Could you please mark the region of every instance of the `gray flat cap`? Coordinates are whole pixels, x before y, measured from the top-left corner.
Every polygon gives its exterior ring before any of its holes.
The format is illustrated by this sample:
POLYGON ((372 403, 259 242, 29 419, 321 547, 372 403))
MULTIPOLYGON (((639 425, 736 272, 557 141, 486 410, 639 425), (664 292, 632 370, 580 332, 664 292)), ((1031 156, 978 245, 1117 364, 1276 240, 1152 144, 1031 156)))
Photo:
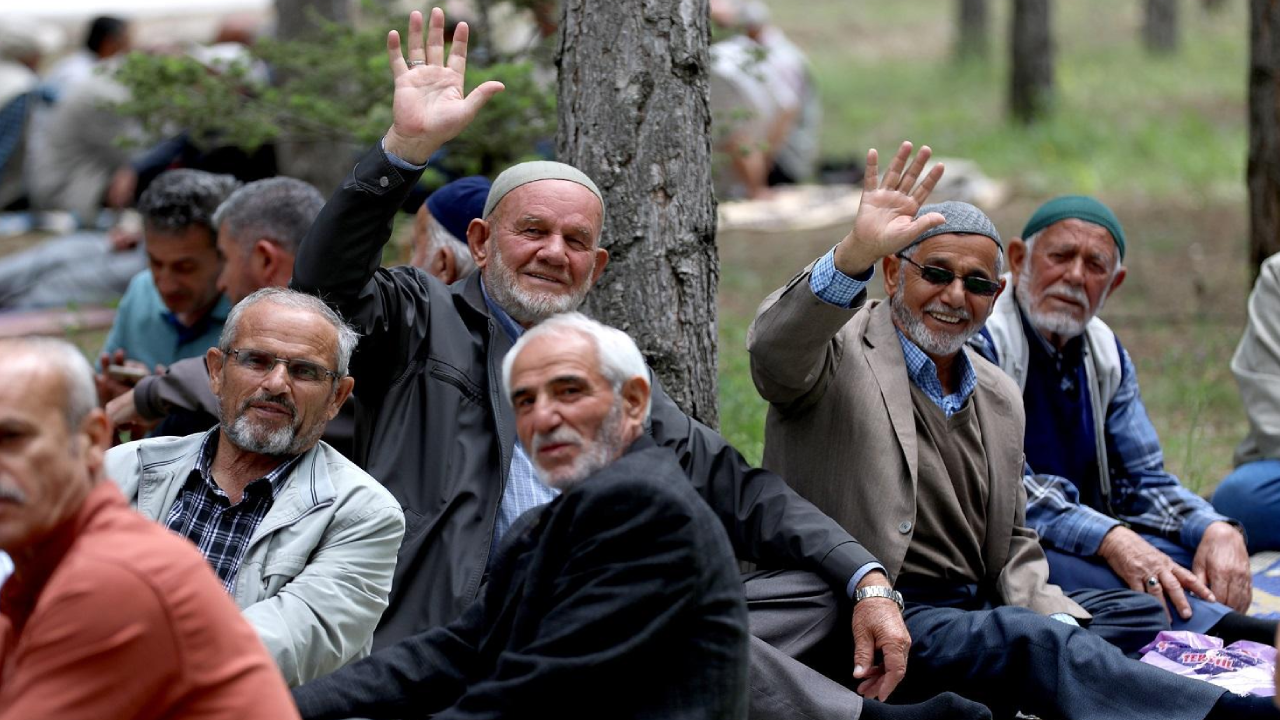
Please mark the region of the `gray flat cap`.
POLYGON ((919 235, 911 244, 913 246, 933 236, 952 233, 984 235, 992 239, 997 245, 1002 247, 1002 242, 996 228, 990 219, 979 209, 971 204, 959 201, 948 201, 922 206, 917 213, 916 219, 935 211, 946 217, 946 222, 919 235))
POLYGON ((489 191, 483 210, 482 218, 487 218, 502 199, 513 190, 523 185, 540 180, 565 180, 579 184, 587 188, 600 200, 603 214, 604 201, 601 193, 595 184, 585 173, 567 164, 551 161, 532 161, 517 164, 499 174, 489 191))

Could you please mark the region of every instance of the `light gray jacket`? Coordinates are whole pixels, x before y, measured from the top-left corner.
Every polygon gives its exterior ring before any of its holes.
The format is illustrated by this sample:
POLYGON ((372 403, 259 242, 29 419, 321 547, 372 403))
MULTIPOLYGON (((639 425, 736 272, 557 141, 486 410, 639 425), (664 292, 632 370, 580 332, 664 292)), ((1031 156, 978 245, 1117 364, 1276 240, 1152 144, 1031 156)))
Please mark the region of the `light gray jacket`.
MULTIPOLYGON (((291 687, 327 674, 370 652, 374 629, 387 604, 398 549, 404 530, 403 510, 386 489, 326 443, 320 442, 300 458, 251 539, 237 576, 234 598, 247 620, 255 627, 291 687)), ((106 472, 115 480, 131 503, 149 519, 163 521, 192 471, 204 433, 187 436, 149 439, 118 446, 106 454, 106 472)))

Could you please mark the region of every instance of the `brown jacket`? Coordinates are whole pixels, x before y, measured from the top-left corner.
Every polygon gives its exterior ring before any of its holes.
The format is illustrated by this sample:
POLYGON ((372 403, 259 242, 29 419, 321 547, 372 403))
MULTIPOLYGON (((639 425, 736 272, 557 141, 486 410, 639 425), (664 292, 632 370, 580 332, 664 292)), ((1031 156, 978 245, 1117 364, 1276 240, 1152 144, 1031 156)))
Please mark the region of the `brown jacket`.
MULTIPOLYGON (((764 464, 855 535, 896 578, 912 538, 916 519, 917 443, 908 374, 887 301, 866 304, 865 291, 848 310, 832 306, 813 295, 808 268, 763 302, 747 336, 754 381, 762 396, 771 403, 767 421, 764 464)), ((1025 420, 1021 399, 1011 380, 998 369, 966 348, 979 381, 972 399, 987 450, 990 486, 984 557, 988 581, 1004 604, 1026 607, 1043 614, 1063 612, 1084 620, 1091 616, 1048 581, 1048 566, 1034 531, 1026 527, 1022 440, 1025 420)))

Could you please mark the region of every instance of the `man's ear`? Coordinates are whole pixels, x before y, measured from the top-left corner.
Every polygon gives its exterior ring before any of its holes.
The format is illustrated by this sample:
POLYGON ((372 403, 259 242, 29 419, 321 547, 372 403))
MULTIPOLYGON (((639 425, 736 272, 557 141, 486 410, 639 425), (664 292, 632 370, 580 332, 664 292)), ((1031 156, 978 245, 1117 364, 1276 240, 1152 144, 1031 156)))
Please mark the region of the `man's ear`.
POLYGON ((1118 289, 1123 282, 1127 274, 1127 270, 1122 264, 1118 269, 1114 278, 1108 290, 1107 296, 1109 297, 1112 294, 1118 289))
POLYGON ((1021 271, 1027 258, 1027 247, 1025 242, 1020 238, 1016 237, 1010 240, 1006 251, 1008 262, 1008 269, 1011 271, 1015 284, 1019 281, 1021 271))
POLYGON ((206 367, 209 377, 209 386, 214 395, 220 398, 222 378, 222 372, 226 358, 220 350, 215 346, 208 349, 206 353, 206 367))
POLYGON ((591 280, 592 287, 602 274, 609 259, 609 254, 607 250, 598 247, 594 252, 596 261, 594 271, 591 280))
POLYGON ((489 261, 489 249, 487 242, 492 232, 491 221, 476 218, 472 220, 468 226, 467 233, 467 241, 472 257, 478 268, 483 269, 489 261))
POLYGON ((887 255, 882 261, 883 280, 885 291, 887 296, 891 296, 897 291, 900 280, 901 260, 894 255, 887 255))
POLYGON ((90 481, 99 481, 102 477, 102 472, 105 462, 105 454, 112 446, 115 439, 110 422, 103 408, 94 408, 81 422, 80 427, 76 430, 74 446, 79 451, 80 459, 84 462, 90 481))
POLYGON ((336 387, 332 397, 326 410, 328 419, 331 420, 337 415, 340 409, 352 392, 356 380, 352 376, 348 375, 336 380, 336 387))
POLYGON ((456 257, 454 253, 454 248, 447 244, 437 248, 428 262, 428 272, 436 277, 446 284, 451 284, 458 279, 456 257))
POLYGON ((624 382, 620 390, 620 395, 623 402, 623 413, 626 418, 633 421, 642 427, 644 422, 644 410, 650 399, 651 389, 649 382, 646 378, 635 376, 624 382))
POLYGON ((255 243, 250 261, 250 265, 258 274, 257 280, 262 281, 263 287, 287 285, 292 275, 294 256, 284 250, 281 246, 264 239, 260 239, 255 243))

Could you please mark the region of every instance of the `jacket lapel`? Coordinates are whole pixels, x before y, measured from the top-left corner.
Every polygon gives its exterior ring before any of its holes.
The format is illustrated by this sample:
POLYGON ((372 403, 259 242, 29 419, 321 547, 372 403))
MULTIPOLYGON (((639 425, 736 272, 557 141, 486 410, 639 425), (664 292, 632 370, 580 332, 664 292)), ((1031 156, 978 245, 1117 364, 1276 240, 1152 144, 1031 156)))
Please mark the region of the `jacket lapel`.
POLYGON ((910 473, 912 492, 916 490, 918 453, 914 416, 911 403, 911 394, 900 342, 892 322, 888 301, 883 301, 871 309, 864 341, 867 346, 866 356, 879 388, 910 473))

